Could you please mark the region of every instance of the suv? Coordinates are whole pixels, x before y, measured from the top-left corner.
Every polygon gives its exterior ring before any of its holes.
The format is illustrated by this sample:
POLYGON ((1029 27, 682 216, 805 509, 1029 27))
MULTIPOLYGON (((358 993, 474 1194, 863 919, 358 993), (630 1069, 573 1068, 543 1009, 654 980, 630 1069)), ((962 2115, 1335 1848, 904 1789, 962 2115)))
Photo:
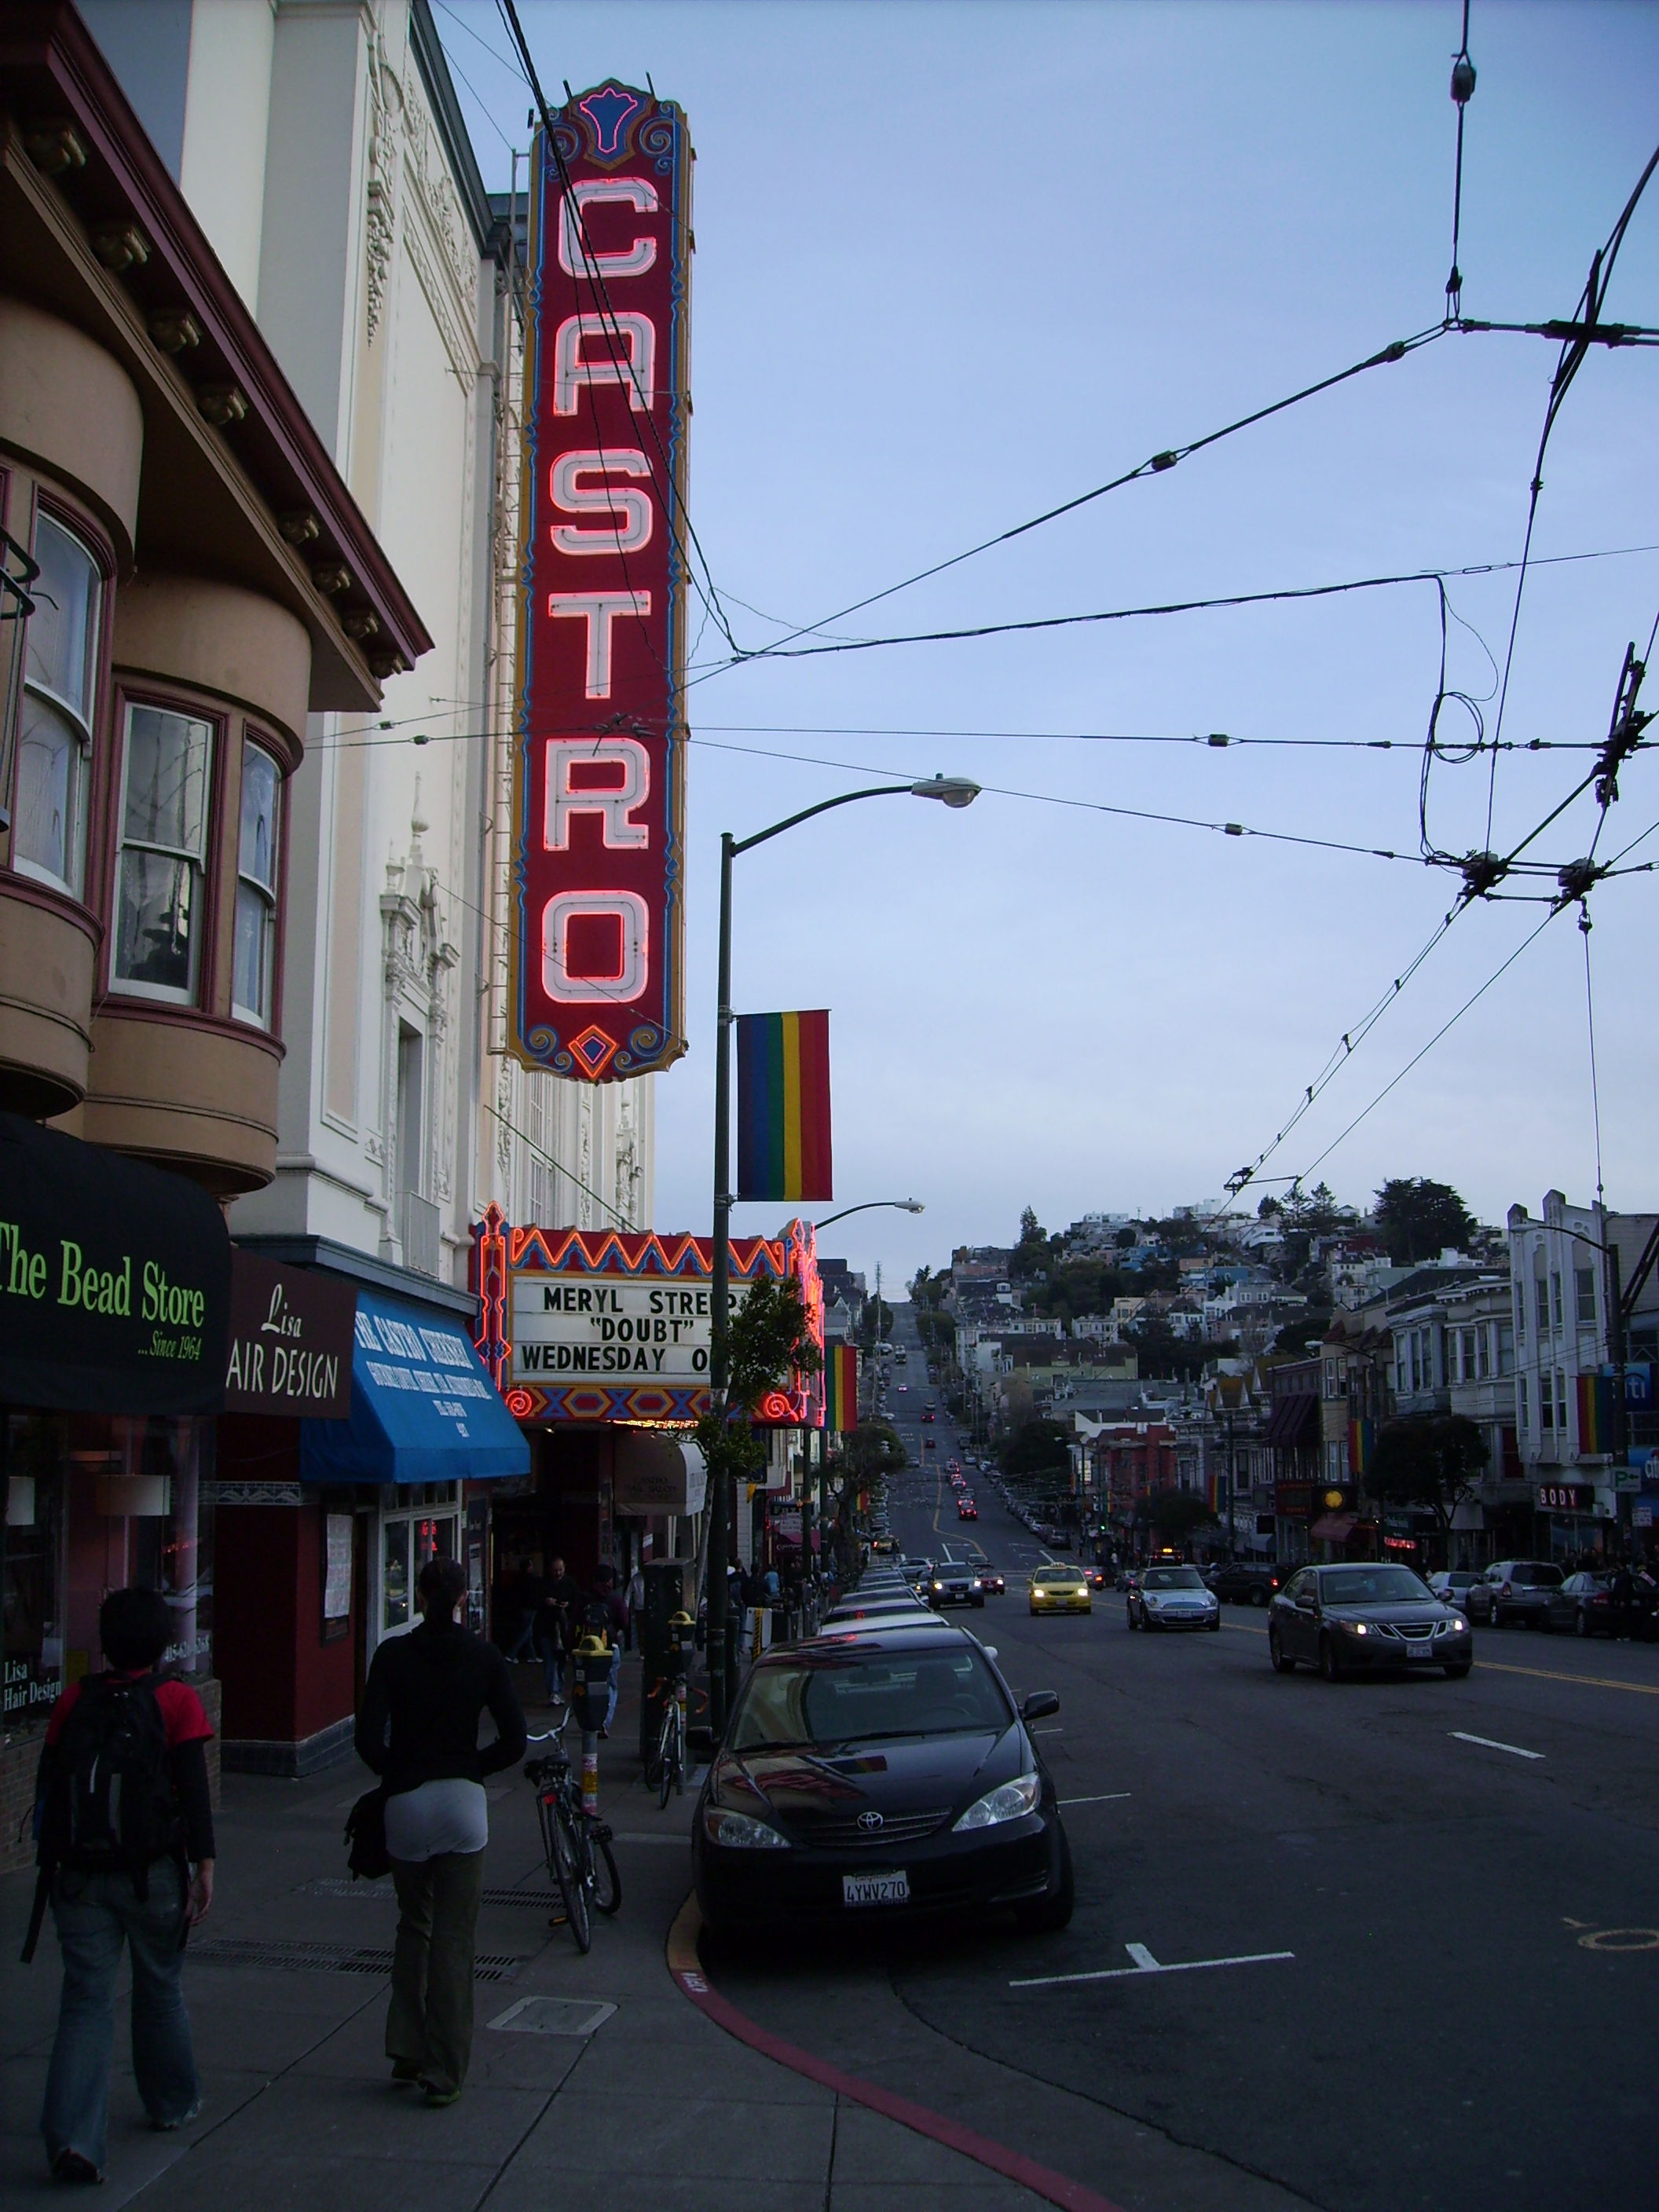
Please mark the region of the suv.
POLYGON ((1486 1572, 1482 1580, 1491 1593, 1492 1625, 1501 1626, 1517 1621, 1535 1626, 1542 1619, 1547 1605, 1549 1591, 1560 1588, 1564 1579, 1563 1570, 1553 1564, 1527 1560, 1508 1560, 1494 1563, 1486 1572))
POLYGON ((1264 1609, 1285 1579, 1280 1568, 1270 1563, 1228 1562, 1216 1568, 1206 1577, 1209 1586, 1219 1601, 1249 1604, 1264 1609))

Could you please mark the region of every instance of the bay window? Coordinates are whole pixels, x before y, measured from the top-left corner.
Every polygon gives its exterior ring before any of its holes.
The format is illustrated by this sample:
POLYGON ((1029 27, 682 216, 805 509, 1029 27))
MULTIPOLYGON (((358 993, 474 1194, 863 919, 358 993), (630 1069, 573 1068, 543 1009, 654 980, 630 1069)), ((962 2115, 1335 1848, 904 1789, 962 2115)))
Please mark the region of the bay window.
POLYGON ((250 740, 244 744, 235 912, 232 1011, 237 1018, 268 1029, 271 1026, 276 924, 277 849, 281 776, 276 760, 250 740))
POLYGON ((102 583, 99 566, 89 549, 65 526, 43 513, 36 520, 33 556, 40 571, 30 589, 35 605, 26 631, 24 688, 17 751, 13 865, 21 872, 79 896, 83 876, 88 769, 92 743, 102 583))
POLYGON ((173 710, 132 703, 127 708, 112 987, 118 991, 181 1003, 193 1002, 198 986, 202 943, 207 926, 204 882, 209 826, 213 725, 173 710))

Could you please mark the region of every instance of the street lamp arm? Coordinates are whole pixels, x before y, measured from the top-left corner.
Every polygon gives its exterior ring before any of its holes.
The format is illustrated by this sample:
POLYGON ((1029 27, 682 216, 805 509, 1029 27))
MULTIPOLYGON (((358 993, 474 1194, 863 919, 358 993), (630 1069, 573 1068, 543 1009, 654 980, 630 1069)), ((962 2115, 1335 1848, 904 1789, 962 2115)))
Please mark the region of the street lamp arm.
POLYGON ((890 1207, 918 1214, 925 1210, 923 1204, 913 1199, 902 1200, 866 1201, 843 1209, 816 1221, 813 1224, 815 1231, 820 1231, 836 1222, 863 1211, 890 1207))
POLYGON ((881 795, 909 795, 914 788, 909 783, 861 788, 820 801, 767 828, 732 843, 731 851, 735 857, 817 815, 850 803, 881 795))

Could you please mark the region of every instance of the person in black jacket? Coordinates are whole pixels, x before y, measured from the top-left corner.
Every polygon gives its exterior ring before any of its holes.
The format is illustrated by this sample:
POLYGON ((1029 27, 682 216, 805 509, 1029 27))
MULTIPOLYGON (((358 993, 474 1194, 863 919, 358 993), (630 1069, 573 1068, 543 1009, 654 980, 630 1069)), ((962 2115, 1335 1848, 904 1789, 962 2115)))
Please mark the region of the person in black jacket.
POLYGON ((451 1559, 428 1561, 417 1579, 417 1602, 424 1618, 408 1635, 383 1641, 375 1651, 356 1727, 356 1749, 385 1785, 386 1842, 400 1910, 385 2045, 395 2081, 419 2081, 428 2106, 450 2106, 459 2097, 470 2060, 473 2020, 473 1950, 488 1833, 483 1778, 518 1763, 526 1749, 526 1722, 501 1652, 458 1623, 454 1613, 466 1590, 465 1569, 451 1559), (487 1708, 495 1725, 496 1741, 479 1749, 479 1719, 487 1708))

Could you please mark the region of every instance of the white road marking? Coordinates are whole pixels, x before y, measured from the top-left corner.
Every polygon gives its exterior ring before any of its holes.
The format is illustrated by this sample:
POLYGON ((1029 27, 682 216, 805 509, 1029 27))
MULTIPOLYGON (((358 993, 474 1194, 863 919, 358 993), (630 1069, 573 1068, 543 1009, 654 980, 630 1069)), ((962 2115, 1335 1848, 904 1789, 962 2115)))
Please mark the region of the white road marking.
POLYGON ((1124 1791, 1074 1797, 1058 1801, 1061 1808, 1105 1802, 1115 1802, 1128 1798, 1133 1793, 1124 1791))
POLYGON ((1451 1731, 1448 1733, 1452 1738, 1484 1747, 1492 1748, 1527 1759, 1536 1761, 1543 1760, 1547 1755, 1494 1740, 1462 1731, 1451 1731))
POLYGON ((1040 1728, 1032 1729, 1031 1733, 1035 1735, 1054 1735, 1066 1732, 1061 1725, 1049 1728, 1040 1728))
POLYGON ((1167 1965, 1157 1961, 1145 1944, 1127 1943, 1124 1947, 1135 1963, 1130 1968, 1105 1970, 1012 1980, 1009 1987, 1036 1987, 1174 1973, 1291 1960, 1296 1954, 1287 1950, 1254 1954, 1246 1954, 1167 1965))

